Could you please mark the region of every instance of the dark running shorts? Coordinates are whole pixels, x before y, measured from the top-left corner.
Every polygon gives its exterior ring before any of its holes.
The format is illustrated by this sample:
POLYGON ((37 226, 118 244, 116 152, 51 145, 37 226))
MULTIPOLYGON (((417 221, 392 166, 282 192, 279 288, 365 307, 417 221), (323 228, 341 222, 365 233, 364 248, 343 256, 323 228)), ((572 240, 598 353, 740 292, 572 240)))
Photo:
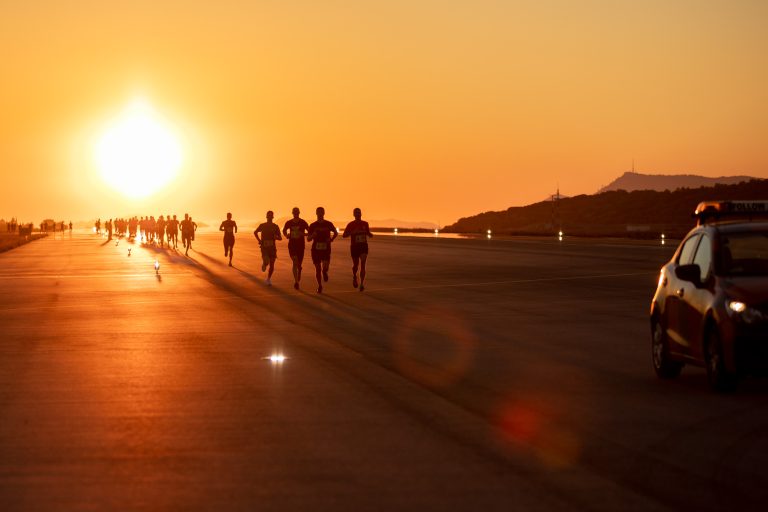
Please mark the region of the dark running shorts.
POLYGON ((351 255, 353 259, 358 259, 361 254, 368 254, 368 243, 352 243, 350 246, 351 251, 351 255))
POLYGON ((226 233, 225 234, 223 240, 224 246, 226 247, 230 247, 234 246, 235 242, 235 238, 234 234, 226 233))
POLYGON ((296 257, 299 261, 299 262, 303 261, 305 252, 305 244, 302 240, 296 243, 295 244, 293 240, 289 240, 288 247, 289 255, 291 258, 296 257))
POLYGON ((265 247, 263 246, 261 247, 262 257, 266 259, 270 259, 273 260, 277 258, 277 254, 276 247, 277 246, 273 245, 269 247, 265 247))
POLYGON ((319 264, 323 261, 330 261, 331 257, 331 251, 329 246, 329 248, 322 250, 315 249, 311 249, 311 254, 312 260, 315 265, 319 264))

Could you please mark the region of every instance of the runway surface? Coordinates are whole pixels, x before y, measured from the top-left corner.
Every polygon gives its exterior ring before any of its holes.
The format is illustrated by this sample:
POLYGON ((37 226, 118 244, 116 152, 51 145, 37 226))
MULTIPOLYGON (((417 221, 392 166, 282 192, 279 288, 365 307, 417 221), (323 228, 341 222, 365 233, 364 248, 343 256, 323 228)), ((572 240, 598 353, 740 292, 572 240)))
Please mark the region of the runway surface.
POLYGON ((366 292, 352 289, 348 241, 335 242, 330 279, 318 296, 308 252, 300 292, 293 289, 287 247, 280 245, 273 287, 265 286, 256 242, 245 228, 236 239, 234 268, 227 267, 219 234, 199 234, 190 254, 104 239, 88 233, 50 237, 0 255, 0 509, 6 510, 399 510, 762 510, 768 498, 768 382, 748 379, 733 396, 710 394, 703 370, 686 368, 676 382, 657 381, 650 364, 648 309, 660 267, 675 247, 610 241, 474 240, 377 236, 372 240, 366 292), (276 353, 287 357, 282 363, 269 360, 276 353))

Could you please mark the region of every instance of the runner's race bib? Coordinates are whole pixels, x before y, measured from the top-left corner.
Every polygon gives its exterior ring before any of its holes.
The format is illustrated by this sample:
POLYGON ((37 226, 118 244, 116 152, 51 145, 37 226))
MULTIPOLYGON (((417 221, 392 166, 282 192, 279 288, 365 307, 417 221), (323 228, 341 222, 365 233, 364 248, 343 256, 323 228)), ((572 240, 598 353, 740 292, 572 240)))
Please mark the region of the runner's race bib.
POLYGON ((292 227, 291 230, 290 235, 291 239, 298 239, 303 237, 301 228, 296 227, 292 227))
POLYGON ((356 236, 355 234, 353 239, 355 243, 366 243, 367 241, 367 235, 365 234, 357 234, 356 236))
POLYGON ((262 242, 262 246, 265 247, 273 247, 275 244, 274 240, 263 240, 262 242))
POLYGON ((318 242, 317 244, 316 242, 315 249, 318 250, 325 250, 328 248, 328 244, 325 242, 318 242))

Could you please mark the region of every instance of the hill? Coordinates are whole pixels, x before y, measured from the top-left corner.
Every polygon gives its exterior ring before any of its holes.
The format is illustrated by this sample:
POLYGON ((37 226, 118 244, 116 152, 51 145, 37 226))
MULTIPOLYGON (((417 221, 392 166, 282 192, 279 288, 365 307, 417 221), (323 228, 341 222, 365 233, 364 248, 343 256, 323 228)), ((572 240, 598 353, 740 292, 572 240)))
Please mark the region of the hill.
POLYGON ((680 188, 687 188, 710 187, 719 184, 735 184, 757 178, 746 176, 738 176, 711 178, 697 175, 650 175, 633 172, 625 172, 624 174, 605 187, 601 188, 598 193, 611 191, 624 190, 629 192, 637 190, 673 191, 680 188))
POLYGON ((393 228, 416 229, 420 229, 431 230, 439 227, 436 223, 427 221, 411 221, 395 219, 389 218, 391 219, 373 220, 368 221, 370 226, 380 228, 393 228))
POLYGON ((663 232, 669 237, 681 237, 693 227, 692 212, 700 201, 721 199, 768 200, 768 180, 753 180, 733 185, 717 185, 710 187, 688 188, 662 192, 649 190, 628 192, 623 190, 576 196, 555 202, 545 201, 522 207, 512 207, 504 211, 482 213, 471 217, 463 218, 454 224, 444 228, 443 232, 466 233, 479 233, 491 228, 495 234, 522 235, 550 235, 561 229, 568 235, 581 236, 626 236, 644 238, 656 238, 663 232))

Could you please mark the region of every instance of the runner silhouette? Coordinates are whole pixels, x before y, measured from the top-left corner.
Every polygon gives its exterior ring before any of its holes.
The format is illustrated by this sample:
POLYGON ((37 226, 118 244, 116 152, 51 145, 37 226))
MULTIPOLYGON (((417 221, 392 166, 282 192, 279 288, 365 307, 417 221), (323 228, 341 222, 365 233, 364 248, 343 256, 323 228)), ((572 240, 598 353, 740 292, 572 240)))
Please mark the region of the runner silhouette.
POLYGON ((276 246, 275 242, 282 239, 279 227, 273 223, 274 214, 271 210, 266 213, 267 222, 260 224, 254 232, 254 235, 260 244, 263 262, 262 267, 262 272, 266 271, 268 265, 269 269, 268 275, 265 281, 268 286, 271 286, 271 278, 273 274, 275 261, 277 257, 276 246))
POLYGON ((224 246, 224 254, 226 258, 229 254, 229 266, 232 266, 233 251, 235 242, 235 237, 234 235, 237 231, 237 224, 232 218, 232 214, 227 212, 227 219, 223 221, 220 225, 219 231, 224 231, 224 236, 223 240, 224 246))
POLYGON ((368 238, 373 237, 368 222, 361 220, 361 209, 356 207, 353 211, 354 220, 347 225, 343 233, 343 238, 351 238, 351 255, 353 262, 353 287, 358 288, 358 280, 357 276, 358 264, 360 268, 360 275, 359 290, 364 292, 364 281, 366 274, 366 264, 368 253, 368 238))
POLYGON ((293 218, 286 221, 283 230, 283 234, 288 240, 288 250, 293 263, 294 288, 298 290, 301 277, 302 266, 305 250, 305 237, 309 227, 306 221, 299 217, 300 211, 297 206, 292 209, 293 218))
POLYGON ((318 285, 317 293, 322 293, 323 289, 322 282, 327 282, 329 278, 328 274, 331 256, 331 243, 335 240, 338 235, 338 231, 332 223, 324 219, 325 211, 323 207, 318 207, 316 210, 317 220, 309 226, 307 240, 313 242, 311 250, 312 260, 316 270, 316 278, 318 285), (322 273, 322 281, 321 280, 321 271, 322 273))
POLYGON ((189 214, 185 213, 185 219, 181 223, 182 238, 183 244, 185 248, 185 255, 188 255, 188 251, 192 246, 192 242, 194 239, 195 230, 197 229, 197 225, 193 221, 189 214))

